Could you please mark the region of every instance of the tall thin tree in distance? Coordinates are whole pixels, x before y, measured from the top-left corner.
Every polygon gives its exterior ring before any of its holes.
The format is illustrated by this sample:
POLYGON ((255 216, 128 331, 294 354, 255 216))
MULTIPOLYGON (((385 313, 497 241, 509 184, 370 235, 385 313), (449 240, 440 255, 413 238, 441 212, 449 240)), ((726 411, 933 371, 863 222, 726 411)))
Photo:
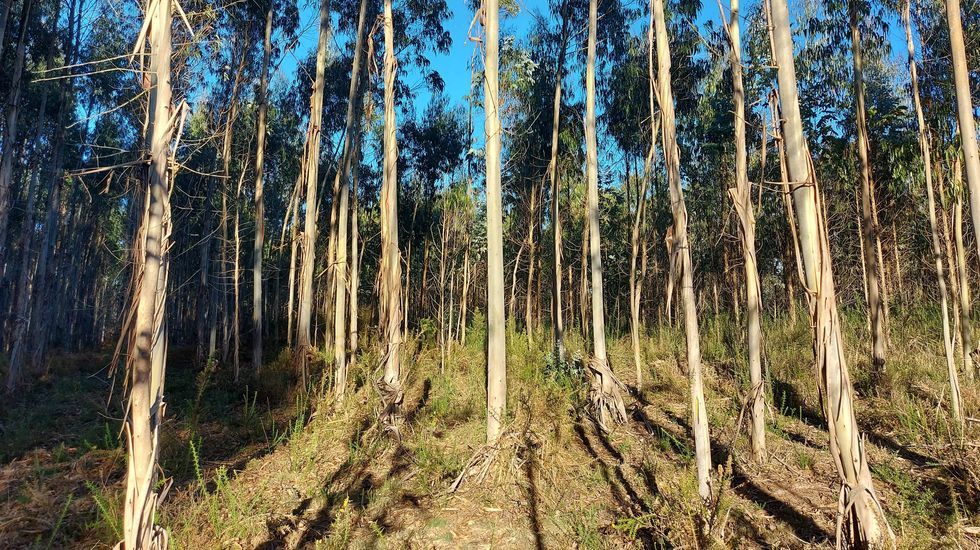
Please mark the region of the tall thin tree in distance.
POLYGON ((943 336, 943 345, 951 391, 951 407, 961 433, 964 428, 965 420, 962 413, 958 375, 955 364, 949 311, 947 282, 943 266, 943 254, 937 219, 937 207, 933 185, 933 168, 931 147, 928 130, 926 126, 918 84, 918 78, 911 19, 911 0, 906 0, 902 9, 902 19, 904 26, 907 46, 912 98, 915 109, 918 132, 918 140, 924 168, 924 185, 926 190, 931 236, 931 247, 940 295, 940 307, 942 318, 943 336))
POLYGON ((555 359, 559 365, 565 361, 564 324, 562 305, 562 228, 560 206, 561 189, 558 164, 560 116, 562 97, 562 82, 570 32, 567 10, 569 3, 564 0, 560 9, 561 25, 559 50, 555 73, 555 82, 552 115, 550 159, 547 172, 550 179, 551 195, 551 214, 553 245, 553 265, 552 316, 555 359))
POLYGON ((255 232, 253 244, 253 289, 252 332, 252 368, 257 371, 262 366, 263 320, 263 258, 265 233, 264 184, 264 165, 267 125, 269 68, 272 49, 272 36, 274 5, 273 0, 268 0, 269 4, 266 13, 263 46, 263 55, 258 95, 257 129, 255 163, 255 232))
POLYGON ((783 137, 786 150, 788 175, 791 186, 806 287, 809 293, 818 388, 823 399, 821 404, 828 423, 829 446, 841 479, 838 525, 840 534, 851 546, 878 548, 894 542, 894 536, 888 525, 874 489, 867 456, 854 411, 854 393, 845 358, 825 217, 803 132, 793 54, 793 45, 787 0, 771 0, 770 10, 774 61, 777 67, 778 92, 783 120, 783 137))
POLYGON ((487 367, 487 442, 494 445, 500 437, 506 412, 506 356, 504 302, 503 243, 501 172, 501 128, 499 108, 499 0, 484 0, 483 15, 485 28, 484 99, 486 155, 487 283, 487 312, 488 334, 487 367))
POLYGON ((765 434, 765 396, 761 360, 761 288, 758 270, 755 239, 756 220, 751 198, 751 188, 748 178, 746 143, 745 92, 743 83, 739 4, 738 0, 730 0, 730 21, 726 26, 731 52, 730 61, 733 85, 736 170, 735 187, 728 190, 739 220, 740 236, 744 265, 747 333, 746 338, 750 384, 749 396, 750 439, 753 460, 764 461, 766 457, 765 434))
POLYGON ((867 267, 865 273, 872 342, 872 364, 879 373, 885 368, 885 303, 882 295, 883 277, 883 266, 876 250, 880 249, 880 239, 875 210, 874 190, 871 171, 868 130, 865 103, 864 68, 863 52, 859 24, 859 0, 848 0, 852 57, 853 92, 855 100, 856 136, 858 156, 860 161, 861 177, 861 238, 863 242, 864 261, 867 267))
POLYGON ((980 255, 980 153, 978 149, 977 136, 968 70, 961 12, 960 0, 945 0, 951 47, 951 57, 957 101, 958 120, 970 199, 970 203, 976 244, 980 255))
POLYGON ((657 77, 659 86, 658 94, 662 123, 662 138, 673 216, 673 236, 672 247, 677 255, 677 261, 680 272, 680 298, 683 309, 691 405, 691 424, 695 442, 695 454, 699 492, 700 497, 706 502, 711 496, 711 462, 708 420, 703 390, 699 328, 693 278, 693 265, 688 234, 688 220, 680 174, 680 152, 677 144, 669 44, 665 20, 663 0, 651 0, 651 9, 654 14, 658 67, 657 77))

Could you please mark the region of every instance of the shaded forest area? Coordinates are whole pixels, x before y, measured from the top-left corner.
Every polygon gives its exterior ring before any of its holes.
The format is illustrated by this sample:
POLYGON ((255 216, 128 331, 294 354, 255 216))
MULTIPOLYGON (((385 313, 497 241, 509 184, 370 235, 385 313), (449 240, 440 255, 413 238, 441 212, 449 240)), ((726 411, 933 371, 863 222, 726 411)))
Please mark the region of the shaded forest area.
POLYGON ((975 0, 728 0, 543 0, 537 3, 358 0, 211 2, 207 0, 0 0, 0 378, 0 548, 725 548, 968 548, 980 546, 980 349, 973 303, 980 272, 980 164, 975 117, 980 87, 980 4, 975 0))

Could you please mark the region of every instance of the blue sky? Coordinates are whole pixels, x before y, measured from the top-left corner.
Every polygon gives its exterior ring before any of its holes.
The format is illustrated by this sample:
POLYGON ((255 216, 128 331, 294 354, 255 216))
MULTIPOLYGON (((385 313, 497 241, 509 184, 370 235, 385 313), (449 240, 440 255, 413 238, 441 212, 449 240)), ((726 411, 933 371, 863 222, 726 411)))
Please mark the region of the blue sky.
MULTIPOLYGON (((467 0, 446 0, 453 15, 443 24, 453 40, 449 52, 430 55, 431 67, 440 73, 445 83, 444 95, 454 104, 464 104, 470 87, 471 63, 475 57, 478 68, 480 63, 479 54, 474 55, 477 45, 468 40, 467 34, 473 15, 467 0)), ((295 78, 298 60, 306 58, 316 48, 317 32, 317 0, 300 0, 300 38, 297 46, 283 61, 275 78, 287 82, 295 78)), ((517 0, 520 10, 518 15, 501 17, 501 39, 508 35, 515 35, 519 40, 524 38, 534 23, 535 17, 550 16, 547 0, 517 0)), ((401 66, 398 77, 415 91, 414 111, 419 115, 423 112, 432 95, 425 85, 423 76, 417 69, 406 64, 401 66)), ((905 62, 904 32, 897 18, 889 18, 888 38, 892 46, 892 58, 903 67, 905 62)), ((717 25, 719 21, 717 0, 702 0, 702 8, 695 23, 703 28, 710 20, 717 25)), ((475 147, 482 148, 482 112, 474 115, 474 129, 473 142, 475 147)), ((608 150, 599 152, 605 159, 605 170, 615 170, 619 155, 616 151, 608 150)), ((645 33, 647 3, 643 1, 643 13, 632 26, 633 34, 645 33)), ((334 40, 333 49, 339 49, 348 38, 350 29, 343 29, 340 41, 334 40)), ((742 4, 743 15, 753 9, 758 0, 751 0, 742 4)), ((801 0, 790 0, 792 17, 793 5, 799 4, 801 0)), ((728 8, 728 0, 722 0, 723 7, 728 8)), ((576 87, 569 87, 566 91, 574 93, 576 87)))

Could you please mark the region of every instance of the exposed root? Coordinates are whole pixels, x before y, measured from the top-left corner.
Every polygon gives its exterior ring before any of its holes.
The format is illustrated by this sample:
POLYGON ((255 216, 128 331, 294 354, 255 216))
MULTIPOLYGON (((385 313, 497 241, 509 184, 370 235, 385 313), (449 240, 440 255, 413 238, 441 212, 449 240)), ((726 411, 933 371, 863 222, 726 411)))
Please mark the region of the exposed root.
POLYGON ((624 385, 614 374, 607 361, 592 357, 588 363, 588 370, 590 374, 590 411, 595 421, 603 432, 609 433, 612 426, 625 423, 627 419, 625 405, 622 394, 628 391, 624 385))
POLYGON ((474 480, 478 484, 482 483, 486 478, 492 465, 499 453, 501 449, 502 442, 507 438, 509 434, 505 433, 495 442, 486 444, 477 449, 473 455, 450 486, 448 492, 455 493, 463 484, 466 480, 474 480))
POLYGON ((375 386, 381 398, 381 408, 378 415, 379 422, 384 432, 393 436, 397 439, 401 441, 401 427, 402 423, 401 408, 404 397, 404 393, 400 381, 396 380, 388 381, 383 377, 377 381, 375 386))

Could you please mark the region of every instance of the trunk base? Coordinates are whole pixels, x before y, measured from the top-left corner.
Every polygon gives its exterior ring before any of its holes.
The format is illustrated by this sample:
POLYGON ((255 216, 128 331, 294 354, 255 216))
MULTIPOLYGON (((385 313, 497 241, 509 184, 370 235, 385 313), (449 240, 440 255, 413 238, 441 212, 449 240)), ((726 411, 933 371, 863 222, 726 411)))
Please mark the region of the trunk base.
POLYGON ((597 424, 603 432, 609 432, 612 426, 625 423, 627 419, 624 400, 622 396, 626 389, 614 374, 607 361, 594 357, 588 361, 588 369, 590 376, 590 394, 589 398, 591 412, 597 424))

